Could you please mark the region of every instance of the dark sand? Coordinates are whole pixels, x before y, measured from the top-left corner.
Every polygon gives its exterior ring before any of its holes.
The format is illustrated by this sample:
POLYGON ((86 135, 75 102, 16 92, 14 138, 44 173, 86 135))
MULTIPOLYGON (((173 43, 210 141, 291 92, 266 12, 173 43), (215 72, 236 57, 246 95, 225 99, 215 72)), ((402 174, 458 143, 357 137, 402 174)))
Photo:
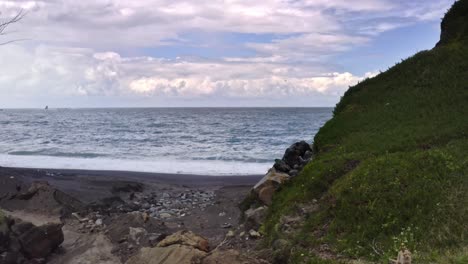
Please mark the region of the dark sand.
MULTIPOLYGON (((241 215, 238 205, 246 196, 254 185, 261 179, 262 175, 228 176, 210 176, 119 171, 74 170, 54 169, 37 169, 0 167, 0 194, 2 207, 14 212, 23 212, 26 208, 22 208, 22 203, 13 204, 8 198, 9 193, 14 193, 19 186, 25 191, 33 181, 46 181, 53 187, 77 199, 85 204, 95 203, 116 195, 112 190, 112 186, 117 182, 135 182, 144 184, 143 194, 154 193, 160 194, 169 193, 175 200, 183 191, 192 190, 214 192, 214 199, 211 204, 202 210, 198 208, 190 208, 186 216, 170 218, 164 220, 166 226, 173 232, 182 229, 188 229, 207 238, 213 247, 219 244, 225 237, 228 230, 238 230, 241 215), (230 225, 226 229, 226 224, 230 225)), ((78 234, 75 225, 66 223, 65 229, 73 231, 68 233, 78 234)), ((33 211, 35 219, 39 216, 48 217, 47 213, 38 213, 38 209, 33 211)), ((29 208, 42 206, 42 204, 33 204, 29 201, 29 208)), ((72 243, 68 250, 72 252, 76 246, 72 243)), ((245 248, 245 241, 235 247, 245 248)), ((66 235, 66 244, 68 240, 69 235, 66 235)))

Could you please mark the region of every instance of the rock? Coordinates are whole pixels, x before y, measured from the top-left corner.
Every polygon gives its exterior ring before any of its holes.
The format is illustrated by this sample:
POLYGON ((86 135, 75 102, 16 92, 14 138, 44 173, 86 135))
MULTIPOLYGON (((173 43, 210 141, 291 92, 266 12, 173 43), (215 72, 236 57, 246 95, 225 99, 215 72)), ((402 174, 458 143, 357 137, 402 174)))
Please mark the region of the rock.
POLYGON ((278 171, 280 172, 284 172, 286 173, 290 171, 291 169, 291 168, 285 161, 280 159, 276 159, 274 164, 274 168, 278 171))
POLYGON ((220 211, 219 216, 222 217, 226 216, 226 213, 225 212, 221 212, 220 211))
POLYGON ((265 219, 266 215, 267 208, 266 206, 262 206, 255 209, 248 209, 248 210, 244 212, 245 220, 245 225, 247 229, 258 229, 262 224, 265 219))
POLYGON ((103 220, 102 219, 98 219, 95 221, 95 225, 99 226, 103 225, 103 220))
POLYGON ((243 237, 245 234, 245 232, 243 231, 238 235, 241 237, 243 237))
POLYGON ((143 190, 143 185, 142 183, 127 181, 118 181, 112 183, 111 191, 114 193, 123 192, 129 193, 132 192, 142 192, 143 190))
POLYGON ((231 228, 232 226, 233 225, 229 223, 225 223, 221 225, 221 227, 226 229, 227 228, 231 228))
POLYGON ((150 215, 149 217, 148 213, 144 212, 142 215, 144 223, 146 223, 149 219, 150 215))
MULTIPOLYGON (((162 222, 157 220, 153 218, 149 218, 145 223, 144 219, 143 214, 139 213, 128 213, 126 214, 120 215, 112 219, 109 224, 107 230, 107 235, 112 243, 117 243, 124 238, 129 236, 130 231, 129 227, 136 228, 143 228, 148 233, 148 237, 150 233, 161 234, 167 234, 167 228, 162 222)), ((146 241, 148 240, 141 237, 140 242, 146 241)))
POLYGON ((249 231, 249 236, 252 238, 260 238, 261 236, 262 235, 258 232, 252 229, 249 231))
POLYGON ((128 238, 135 242, 137 245, 140 244, 140 239, 147 234, 146 230, 142 228, 139 228, 129 227, 129 233, 128 238))
POLYGON ((399 251, 398 255, 396 260, 390 260, 392 263, 397 264, 411 264, 412 262, 412 255, 410 251, 406 249, 404 250, 399 251))
POLYGON ((284 183, 289 180, 290 177, 287 173, 277 172, 275 168, 271 168, 268 172, 253 188, 254 193, 256 194, 260 201, 267 205, 271 205, 273 195, 279 187, 284 183))
POLYGON ((190 246, 205 252, 209 252, 209 242, 204 238, 191 232, 192 231, 181 230, 167 237, 158 243, 157 247, 165 247, 176 244, 190 246))
POLYGON ((235 235, 234 231, 231 230, 230 229, 226 235, 227 238, 231 238, 236 236, 235 235))
POLYGON ((307 151, 313 151, 308 143, 304 141, 300 141, 295 143, 288 148, 285 152, 283 159, 287 165, 288 164, 291 168, 292 167, 297 164, 301 164, 303 160, 302 156, 303 157, 307 151))
POLYGON ((47 224, 39 227, 33 226, 27 224, 23 224, 21 228, 19 228, 15 231, 18 236, 23 251, 28 258, 45 258, 60 245, 64 241, 64 237, 61 224, 47 224))
POLYGON ((19 190, 27 190, 10 196, 10 199, 2 199, 0 202, 1 207, 11 211, 19 210, 20 209, 26 211, 43 214, 58 216, 62 217, 67 216, 73 212, 83 210, 84 206, 81 202, 73 197, 58 190, 49 185, 48 181, 33 181, 28 189, 22 188, 19 190))
POLYGON ((294 177, 298 175, 299 173, 300 172, 296 169, 292 169, 294 170, 290 170, 288 174, 292 177, 294 177))
POLYGON ((148 248, 149 247, 141 248, 140 251, 136 255, 127 260, 126 264, 185 264, 200 263, 202 259, 206 256, 206 253, 190 246, 182 245, 178 245, 174 244, 166 247, 162 247, 148 248))
POLYGON ((159 217, 163 219, 167 219, 172 217, 172 215, 168 213, 161 213, 160 212, 159 217))
POLYGON ((313 152, 309 150, 304 153, 303 158, 304 160, 309 161, 312 159, 313 153, 313 152))

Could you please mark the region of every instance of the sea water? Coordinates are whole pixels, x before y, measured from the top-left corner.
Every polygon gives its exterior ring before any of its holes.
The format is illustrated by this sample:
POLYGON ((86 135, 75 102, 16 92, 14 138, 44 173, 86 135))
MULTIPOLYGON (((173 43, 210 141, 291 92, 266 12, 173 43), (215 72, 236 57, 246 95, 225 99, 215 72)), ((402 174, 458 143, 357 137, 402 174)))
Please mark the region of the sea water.
POLYGON ((332 108, 118 108, 113 109, 6 109, 0 112, 0 166, 41 168, 111 170, 214 175, 233 175, 264 174, 276 158, 281 158, 286 148, 293 143, 300 140, 311 142, 318 129, 332 116, 332 108))

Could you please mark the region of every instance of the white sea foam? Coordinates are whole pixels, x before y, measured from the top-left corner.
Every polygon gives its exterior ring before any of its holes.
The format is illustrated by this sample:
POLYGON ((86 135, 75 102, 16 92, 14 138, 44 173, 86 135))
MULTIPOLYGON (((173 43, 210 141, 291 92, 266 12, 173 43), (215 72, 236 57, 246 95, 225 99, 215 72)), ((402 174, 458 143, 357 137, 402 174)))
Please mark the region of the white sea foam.
POLYGON ((162 159, 152 160, 133 160, 94 158, 77 158, 63 157, 41 156, 23 156, 0 154, 0 165, 7 167, 41 168, 64 169, 107 170, 125 171, 146 172, 180 174, 209 175, 215 176, 230 175, 243 175, 264 174, 272 164, 270 163, 250 163, 242 162, 220 161, 215 160, 211 161, 201 160, 194 161, 186 160, 166 160, 162 159))

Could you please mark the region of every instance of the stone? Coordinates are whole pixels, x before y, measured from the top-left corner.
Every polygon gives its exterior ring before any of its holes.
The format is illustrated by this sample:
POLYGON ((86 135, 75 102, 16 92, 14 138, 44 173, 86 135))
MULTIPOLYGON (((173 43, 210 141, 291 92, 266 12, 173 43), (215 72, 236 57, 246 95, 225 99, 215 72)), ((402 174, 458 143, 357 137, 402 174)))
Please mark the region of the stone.
POLYGON ((227 229, 227 228, 231 228, 232 226, 233 225, 229 223, 225 223, 221 225, 221 227, 227 229))
POLYGON ((313 151, 308 143, 304 141, 300 141, 293 144, 286 150, 283 159, 287 165, 288 164, 291 168, 292 167, 297 164, 301 164, 301 163, 303 159, 302 158, 308 150, 309 151, 313 151))
POLYGON ((24 254, 29 258, 45 258, 61 244, 64 240, 64 235, 62 231, 62 224, 47 224, 42 226, 37 227, 33 225, 32 227, 28 225, 16 231, 18 236, 19 241, 22 247, 24 254))
POLYGON ((140 239, 147 234, 147 231, 145 229, 137 227, 138 228, 130 227, 129 228, 129 233, 128 238, 130 239, 138 245, 139 243, 140 245, 140 239))
POLYGON ((268 172, 253 188, 254 193, 256 194, 260 201, 267 205, 271 205, 273 195, 280 186, 289 180, 290 176, 287 174, 282 172, 278 172, 275 168, 271 168, 268 172))
POLYGON ((225 212, 221 212, 220 211, 219 216, 222 217, 226 216, 226 213, 225 212))
POLYGON ((412 255, 410 251, 406 249, 404 250, 399 251, 398 255, 396 260, 391 260, 392 263, 397 264, 411 264, 412 262, 412 255))
POLYGON ((296 169, 292 169, 294 170, 290 170, 288 174, 292 177, 294 177, 298 175, 299 173, 300 172, 296 169))
POLYGON ((258 229, 262 224, 265 219, 267 210, 267 206, 262 206, 254 209, 252 208, 244 212, 245 220, 245 225, 247 229, 258 229))
POLYGON ((260 238, 261 236, 262 235, 258 232, 252 229, 249 231, 249 236, 252 238, 260 238))
POLYGON ((280 159, 276 159, 274 164, 274 168, 278 171, 280 172, 284 172, 286 173, 290 171, 291 169, 291 168, 284 160, 280 159))
MULTIPOLYGON (((160 221, 153 218, 149 218, 145 223, 142 213, 128 213, 126 214, 120 215, 114 218, 109 222, 107 230, 107 235, 112 243, 118 243, 125 237, 129 237, 130 227, 135 228, 140 228, 144 229, 148 233, 167 234, 167 227, 160 221)), ((142 242, 143 238, 139 241, 142 242)))
POLYGON ((95 221, 95 225, 99 226, 103 225, 103 220, 102 219, 98 219, 95 221))
POLYGON ((141 248, 139 252, 134 256, 127 260, 126 264, 184 264, 201 263, 201 260, 208 254, 190 246, 174 244, 166 247, 157 247, 151 248, 147 247, 141 248))
POLYGON ((208 240, 200 236, 195 234, 191 231, 181 230, 167 237, 158 243, 157 247, 165 247, 176 244, 190 246, 205 252, 209 252, 209 244, 208 240))
POLYGON ((227 238, 231 238, 235 236, 235 235, 234 231, 231 230, 230 229, 226 235, 227 238))
POLYGON ((171 218, 173 216, 171 214, 167 213, 161 213, 160 212, 159 217, 163 219, 171 218))

